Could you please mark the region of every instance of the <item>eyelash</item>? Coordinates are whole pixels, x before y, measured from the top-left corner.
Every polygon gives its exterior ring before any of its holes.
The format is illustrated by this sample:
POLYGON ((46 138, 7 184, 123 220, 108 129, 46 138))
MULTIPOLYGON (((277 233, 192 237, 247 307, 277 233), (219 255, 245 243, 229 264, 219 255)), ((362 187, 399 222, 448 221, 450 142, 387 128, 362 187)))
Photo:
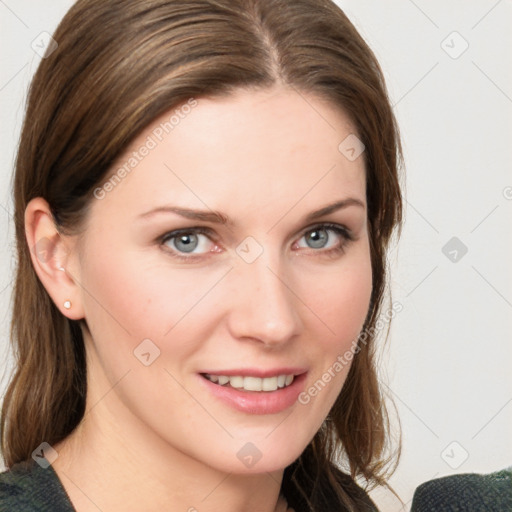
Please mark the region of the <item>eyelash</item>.
MULTIPOLYGON (((322 229, 328 231, 332 231, 341 236, 343 240, 339 246, 326 250, 310 248, 315 252, 321 253, 327 256, 334 257, 344 252, 348 244, 356 239, 349 230, 342 226, 330 223, 323 223, 308 228, 303 231, 299 239, 305 235, 316 230, 322 229)), ((162 247, 167 242, 183 234, 203 234, 207 236, 211 239, 214 233, 210 228, 198 227, 185 228, 165 233, 163 236, 159 237, 158 241, 162 247)), ((200 255, 184 256, 180 253, 171 249, 166 248, 165 251, 173 257, 183 261, 191 261, 205 258, 205 254, 200 255)))

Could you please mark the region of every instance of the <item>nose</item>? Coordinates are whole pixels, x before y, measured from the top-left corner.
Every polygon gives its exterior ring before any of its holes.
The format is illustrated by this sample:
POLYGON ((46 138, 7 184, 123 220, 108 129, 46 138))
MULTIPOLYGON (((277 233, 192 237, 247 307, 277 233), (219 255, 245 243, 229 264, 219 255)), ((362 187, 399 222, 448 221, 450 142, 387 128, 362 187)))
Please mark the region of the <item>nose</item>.
POLYGON ((252 339, 264 344, 266 348, 273 348, 281 346, 298 334, 301 328, 301 320, 297 309, 301 303, 293 291, 293 286, 285 276, 279 264, 271 261, 262 255, 255 261, 249 264, 242 261, 232 273, 233 285, 233 297, 229 320, 231 334, 237 339, 252 339))

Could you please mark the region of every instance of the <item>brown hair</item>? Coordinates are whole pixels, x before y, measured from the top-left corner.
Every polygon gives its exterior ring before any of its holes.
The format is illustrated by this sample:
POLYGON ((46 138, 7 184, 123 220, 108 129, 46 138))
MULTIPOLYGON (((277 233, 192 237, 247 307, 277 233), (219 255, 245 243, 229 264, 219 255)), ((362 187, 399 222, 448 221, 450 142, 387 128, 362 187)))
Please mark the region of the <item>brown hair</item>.
POLYGON ((295 510, 360 510, 353 478, 362 477, 371 485, 383 485, 392 457, 388 457, 389 424, 375 369, 375 326, 382 308, 387 273, 386 250, 395 227, 401 227, 402 203, 398 172, 402 159, 399 131, 388 99, 383 75, 375 56, 342 11, 331 0, 79 0, 69 11, 53 35, 59 47, 42 61, 31 84, 17 158, 14 182, 15 216, 18 261, 15 284, 11 334, 16 366, 2 406, 2 453, 7 466, 26 460, 41 442, 56 443, 68 436, 84 416, 86 391, 85 352, 80 323, 62 316, 34 272, 24 230, 24 213, 29 200, 40 196, 47 200, 61 232, 80 233, 95 189, 130 142, 155 118, 190 98, 225 96, 239 88, 268 88, 277 83, 326 100, 349 115, 365 148, 368 216, 373 285, 370 307, 363 330, 370 335, 360 345, 342 390, 325 423, 298 459, 284 471, 283 492, 295 510), (350 476, 337 469, 338 460, 345 460, 350 476))

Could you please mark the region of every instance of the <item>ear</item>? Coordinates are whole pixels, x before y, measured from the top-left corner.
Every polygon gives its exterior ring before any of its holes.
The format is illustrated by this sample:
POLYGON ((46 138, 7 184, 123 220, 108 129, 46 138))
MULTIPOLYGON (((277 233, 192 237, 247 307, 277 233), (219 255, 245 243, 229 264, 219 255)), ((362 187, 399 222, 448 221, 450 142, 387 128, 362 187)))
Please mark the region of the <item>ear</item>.
POLYGON ((78 259, 75 252, 76 239, 62 235, 56 225, 49 204, 41 196, 31 200, 28 204, 25 211, 25 233, 34 268, 41 282, 61 313, 70 319, 77 320, 84 318, 79 269, 77 263, 78 259), (69 308, 64 306, 69 304, 69 308))

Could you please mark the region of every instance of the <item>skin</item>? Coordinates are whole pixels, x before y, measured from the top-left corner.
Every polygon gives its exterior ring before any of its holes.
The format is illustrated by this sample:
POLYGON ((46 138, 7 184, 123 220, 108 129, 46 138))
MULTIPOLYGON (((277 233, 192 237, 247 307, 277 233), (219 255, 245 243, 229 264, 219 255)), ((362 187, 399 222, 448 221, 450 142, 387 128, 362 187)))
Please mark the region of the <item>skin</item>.
MULTIPOLYGON (((198 372, 203 369, 299 366, 307 368, 306 390, 349 348, 362 328, 369 305, 372 281, 367 223, 364 158, 349 161, 337 147, 354 129, 348 117, 323 100, 282 87, 260 91, 240 90, 225 99, 198 98, 198 104, 104 199, 93 199, 83 237, 59 235, 43 198, 32 199, 26 210, 27 241, 31 247, 44 237, 49 241, 48 259, 32 258, 37 274, 58 308, 69 318, 88 322, 83 330, 87 353, 88 389, 85 418, 70 436, 54 446, 59 456, 52 464, 78 512, 103 510, 269 512, 287 508, 278 498, 284 468, 298 457, 320 427, 342 387, 350 365, 346 365, 306 406, 296 401, 290 408, 276 414, 252 414, 235 410, 206 391, 198 372), (139 215, 162 204, 217 211, 234 220, 233 227, 189 220, 172 213, 161 213, 142 220, 139 215), (213 235, 198 235, 195 261, 186 261, 170 256, 184 246, 158 238, 175 229, 209 226, 213 235), (347 228, 354 238, 351 242, 333 231, 320 231, 327 238, 323 246, 314 245, 313 228, 327 221, 347 228), (143 339, 150 339, 160 349, 160 356, 146 367, 133 354, 143 339), (361 201, 307 223, 303 218, 312 211, 348 197, 361 201), (247 263, 235 250, 250 235, 263 251, 252 263, 247 263), (263 456, 251 468, 244 466, 236 453, 249 441, 263 456), (73 304, 69 310, 62 306, 67 299, 73 304)), ((170 118, 168 113, 144 130, 112 169, 114 173, 162 121, 170 118)))

